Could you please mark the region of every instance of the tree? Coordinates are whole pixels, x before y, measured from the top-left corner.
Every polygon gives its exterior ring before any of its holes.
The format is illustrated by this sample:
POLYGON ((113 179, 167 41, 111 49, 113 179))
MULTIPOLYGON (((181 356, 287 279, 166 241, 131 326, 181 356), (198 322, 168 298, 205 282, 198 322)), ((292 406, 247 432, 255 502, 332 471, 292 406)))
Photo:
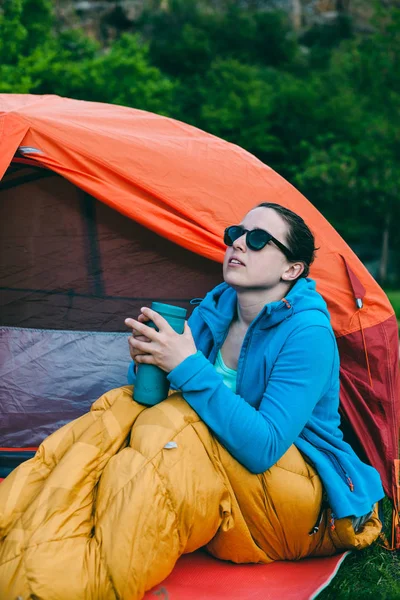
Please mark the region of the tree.
POLYGON ((52 29, 53 19, 50 2, 46 0, 7 0, 0 18, 2 33, 0 44, 0 92, 54 94, 75 98, 122 104, 161 113, 168 113, 171 108, 174 86, 173 82, 149 62, 148 46, 142 43, 137 36, 127 34, 122 36, 107 49, 101 48, 99 43, 92 40, 79 30, 67 31, 55 36, 52 29))
POLYGON ((201 107, 198 125, 218 136, 233 142, 262 158, 279 147, 280 141, 270 133, 271 122, 270 118, 273 104, 274 90, 269 80, 269 72, 262 68, 243 64, 233 59, 225 60, 217 59, 212 65, 200 88, 201 107))
POLYGON ((291 65, 298 57, 299 49, 295 36, 291 34, 290 21, 286 13, 279 11, 246 10, 234 2, 229 2, 223 10, 205 10, 200 0, 175 0, 170 2, 167 9, 161 7, 157 10, 145 10, 137 21, 135 26, 149 43, 151 60, 161 69, 177 78, 192 77, 196 74, 204 74, 216 58, 226 59, 232 58, 250 65, 279 66, 290 69, 291 65))
POLYGON ((400 214, 399 190, 400 170, 398 159, 400 152, 400 73, 397 63, 397 58, 400 52, 400 9, 395 8, 377 14, 374 20, 376 32, 368 37, 358 38, 343 44, 332 54, 329 71, 324 76, 331 96, 326 106, 336 111, 330 125, 331 137, 319 136, 309 142, 305 150, 306 159, 303 170, 295 175, 294 180, 311 197, 323 197, 324 193, 332 199, 331 208, 333 213, 339 210, 341 198, 346 197, 346 210, 357 219, 381 234, 381 252, 379 274, 381 283, 386 283, 389 247, 400 250, 400 239, 397 224, 400 214), (338 105, 342 109, 337 112, 338 105))
POLYGON ((2 13, 0 13, 0 29, 1 33, 0 40, 0 92, 7 92, 23 93, 28 92, 31 84, 29 76, 18 73, 16 69, 23 46, 28 34, 26 29, 22 22, 23 4, 23 0, 5 0, 2 13))

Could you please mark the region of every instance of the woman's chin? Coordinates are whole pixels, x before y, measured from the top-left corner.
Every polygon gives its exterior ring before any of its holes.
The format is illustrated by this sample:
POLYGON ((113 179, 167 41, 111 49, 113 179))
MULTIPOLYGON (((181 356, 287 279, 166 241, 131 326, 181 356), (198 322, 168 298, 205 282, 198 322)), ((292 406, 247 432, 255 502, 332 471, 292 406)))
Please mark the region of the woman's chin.
POLYGON ((237 287, 246 287, 245 281, 243 277, 241 274, 232 270, 228 269, 227 271, 223 273, 224 282, 234 288, 237 287))

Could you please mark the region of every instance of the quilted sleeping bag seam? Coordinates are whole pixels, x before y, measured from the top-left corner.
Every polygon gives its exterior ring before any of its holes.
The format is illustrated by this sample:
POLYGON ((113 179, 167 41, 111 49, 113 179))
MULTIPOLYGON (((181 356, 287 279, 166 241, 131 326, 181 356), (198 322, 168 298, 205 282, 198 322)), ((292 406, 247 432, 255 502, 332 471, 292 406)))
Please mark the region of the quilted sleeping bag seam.
POLYGON ((96 535, 96 531, 94 528, 94 535, 87 539, 93 539, 97 545, 97 549, 98 555, 100 558, 102 562, 106 572, 106 575, 109 581, 112 588, 112 590, 115 596, 115 600, 120 600, 121 596, 119 595, 114 583, 110 570, 108 567, 108 564, 101 551, 101 545, 99 540, 97 539, 96 535))
POLYGON ((278 469, 280 469, 292 475, 300 476, 310 481, 311 480, 313 476, 308 473, 303 473, 297 472, 287 468, 283 467, 277 463, 274 466, 278 469))
MULTIPOLYGON (((154 466, 153 462, 165 448, 163 447, 157 450, 153 456, 149 457, 142 452, 136 448, 134 448, 135 452, 141 455, 146 461, 135 474, 120 487, 109 499, 106 505, 103 510, 102 514, 104 514, 108 511, 110 506, 114 501, 114 500, 131 482, 142 470, 150 464, 154 466)), ((193 423, 186 423, 183 427, 175 432, 170 441, 172 441, 185 429, 189 426, 193 426, 193 423)))
MULTIPOLYGON (((175 526, 178 536, 180 548, 182 548, 182 541, 181 534, 179 530, 179 524, 177 512, 176 508, 173 505, 170 494, 169 493, 165 494, 166 501, 167 500, 174 515, 175 522, 175 526)), ((165 484, 158 470, 150 460, 146 465, 151 464, 154 469, 154 471, 157 475, 161 484, 165 491, 167 491, 165 484)), ((120 598, 125 598, 126 590, 127 585, 128 587, 128 580, 125 587, 121 591, 121 595, 115 597, 120 598)), ((130 554, 129 563, 131 564, 134 549, 132 545, 130 549, 130 554)), ((139 472, 135 474, 134 479, 139 472)))

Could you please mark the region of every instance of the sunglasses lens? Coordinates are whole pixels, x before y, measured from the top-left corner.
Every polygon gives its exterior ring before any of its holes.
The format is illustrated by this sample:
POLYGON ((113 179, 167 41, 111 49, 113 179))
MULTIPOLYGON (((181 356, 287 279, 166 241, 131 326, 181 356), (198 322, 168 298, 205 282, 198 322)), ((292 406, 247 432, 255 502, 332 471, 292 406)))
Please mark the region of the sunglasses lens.
POLYGON ((260 250, 265 247, 272 238, 269 233, 261 229, 254 229, 248 233, 247 240, 247 244, 249 248, 256 251, 260 250))
POLYGON ((235 240, 242 236, 243 235, 245 231, 242 227, 238 226, 230 226, 225 230, 224 239, 224 243, 228 246, 232 246, 235 240))

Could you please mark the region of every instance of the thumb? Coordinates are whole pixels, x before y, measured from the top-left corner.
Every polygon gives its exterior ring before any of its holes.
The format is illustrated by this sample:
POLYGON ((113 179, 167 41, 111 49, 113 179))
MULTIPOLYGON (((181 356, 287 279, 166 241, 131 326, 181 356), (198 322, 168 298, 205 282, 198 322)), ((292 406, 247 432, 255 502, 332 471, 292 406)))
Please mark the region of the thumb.
POLYGON ((191 329, 188 323, 188 321, 185 321, 184 328, 184 332, 182 332, 186 335, 191 335, 191 329))

